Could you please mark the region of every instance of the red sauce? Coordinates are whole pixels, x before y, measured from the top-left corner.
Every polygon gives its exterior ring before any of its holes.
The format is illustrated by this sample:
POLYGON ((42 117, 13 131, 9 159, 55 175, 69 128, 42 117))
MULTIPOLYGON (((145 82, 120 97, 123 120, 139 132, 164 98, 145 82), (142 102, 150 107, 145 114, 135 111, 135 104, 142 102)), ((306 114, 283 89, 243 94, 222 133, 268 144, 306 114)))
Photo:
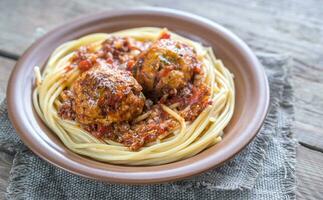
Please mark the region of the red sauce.
POLYGON ((160 39, 170 39, 171 35, 169 33, 165 32, 163 32, 160 37, 160 39))
POLYGON ((68 72, 72 70, 74 68, 70 65, 69 65, 64 68, 66 72, 68 72))
MULTIPOLYGON (((168 80, 167 78, 174 69, 180 67, 180 63, 185 63, 187 68, 192 62, 192 78, 182 85, 184 86, 173 89, 167 88, 166 92, 162 96, 154 97, 154 93, 147 92, 137 87, 136 91, 132 91, 133 98, 128 98, 127 96, 132 87, 132 83, 126 76, 132 77, 133 66, 143 61, 139 57, 145 55, 152 43, 137 41, 131 38, 111 37, 102 43, 102 48, 95 52, 86 47, 81 47, 71 59, 71 65, 65 67, 65 71, 70 71, 75 65, 79 68, 82 74, 95 70, 98 65, 105 65, 116 71, 120 70, 127 74, 122 75, 122 78, 114 77, 108 78, 116 82, 101 82, 96 80, 104 80, 111 75, 106 75, 101 78, 83 82, 93 85, 86 90, 84 95, 88 95, 92 94, 94 90, 101 91, 100 86, 96 87, 96 84, 102 84, 102 92, 98 93, 99 97, 87 103, 92 106, 96 102, 100 112, 95 114, 102 116, 107 115, 107 109, 115 108, 114 112, 118 112, 121 107, 125 109, 131 108, 136 109, 136 105, 142 105, 142 104, 134 104, 136 98, 137 103, 141 92, 146 96, 142 114, 149 113, 148 117, 137 123, 135 115, 131 119, 109 122, 92 121, 85 123, 80 122, 75 107, 75 102, 78 97, 72 87, 63 91, 60 96, 62 103, 58 112, 59 116, 64 119, 75 120, 79 122, 84 129, 88 131, 97 138, 107 138, 120 143, 132 150, 136 151, 146 144, 154 141, 159 137, 166 137, 179 127, 179 123, 169 115, 161 108, 160 103, 171 105, 175 103, 179 104, 177 108, 180 115, 187 121, 193 121, 211 102, 210 97, 210 90, 206 85, 195 80, 195 75, 202 74, 201 64, 197 59, 195 54, 191 51, 187 45, 175 43, 170 39, 171 35, 165 31, 159 38, 163 45, 173 45, 168 48, 171 50, 187 53, 186 57, 181 54, 174 56, 167 56, 162 69, 155 74, 156 80, 168 80), (171 63, 182 59, 185 59, 179 63, 171 63), (122 82, 129 84, 123 87, 122 82), (107 93, 110 95, 100 95, 107 93), (189 105, 190 109, 184 109, 188 107, 189 105), (110 86, 113 90, 109 90, 110 86)), ((78 85, 78 88, 88 87, 88 85, 78 85)), ((101 77, 104 70, 99 73, 101 77)))
POLYGON ((78 63, 78 67, 81 71, 85 71, 89 70, 92 66, 92 65, 91 61, 90 61, 86 59, 87 60, 83 60, 78 63))

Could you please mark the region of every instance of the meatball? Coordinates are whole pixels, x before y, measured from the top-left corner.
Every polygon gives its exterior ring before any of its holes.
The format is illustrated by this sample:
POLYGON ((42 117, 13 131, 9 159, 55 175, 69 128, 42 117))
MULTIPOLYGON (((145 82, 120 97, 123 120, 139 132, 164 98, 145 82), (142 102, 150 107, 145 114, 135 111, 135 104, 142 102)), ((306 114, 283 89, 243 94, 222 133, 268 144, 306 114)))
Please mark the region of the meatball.
POLYGON ((197 59, 196 54, 193 49, 193 48, 187 45, 180 42, 174 41, 170 39, 159 39, 146 51, 140 55, 136 63, 132 69, 132 72, 137 81, 143 86, 145 92, 149 93, 153 93, 154 96, 161 96, 172 91, 177 90, 184 87, 189 81, 191 81, 195 71, 200 68, 200 64, 197 59))
POLYGON ((74 83, 72 87, 74 94, 76 119, 83 124, 91 124, 95 123, 103 125, 108 125, 115 122, 120 122, 130 120, 142 113, 145 102, 145 98, 142 92, 142 88, 134 78, 132 77, 130 72, 118 70, 108 65, 101 63, 82 73, 78 79, 74 83))

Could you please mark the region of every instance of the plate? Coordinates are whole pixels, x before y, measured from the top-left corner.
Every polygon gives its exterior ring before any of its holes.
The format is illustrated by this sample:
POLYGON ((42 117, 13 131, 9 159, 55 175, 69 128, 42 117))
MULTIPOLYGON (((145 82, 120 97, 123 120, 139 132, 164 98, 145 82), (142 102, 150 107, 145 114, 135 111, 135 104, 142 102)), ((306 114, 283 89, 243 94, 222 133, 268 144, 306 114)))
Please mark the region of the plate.
POLYGON ((132 184, 158 183, 186 178, 200 173, 223 164, 243 149, 255 136, 261 127, 266 115, 269 104, 269 91, 268 82, 264 70, 251 50, 244 42, 231 32, 218 24, 207 19, 185 12, 162 8, 138 8, 134 9, 108 11, 80 18, 65 24, 51 31, 35 42, 22 56, 17 63, 10 77, 7 95, 9 118, 23 142, 35 153, 40 157, 58 167, 79 175, 103 181, 132 184), (204 45, 213 47, 216 57, 222 60, 225 65, 234 75, 236 91, 236 104, 233 117, 225 130, 223 141, 190 158, 172 163, 156 166, 130 166, 114 165, 93 160, 75 153, 66 148, 59 139, 39 118, 32 105, 32 94, 34 79, 33 69, 36 65, 42 67, 56 47, 65 42, 94 32, 113 32, 125 29, 144 26, 166 27, 170 30, 196 41, 200 42, 204 45))

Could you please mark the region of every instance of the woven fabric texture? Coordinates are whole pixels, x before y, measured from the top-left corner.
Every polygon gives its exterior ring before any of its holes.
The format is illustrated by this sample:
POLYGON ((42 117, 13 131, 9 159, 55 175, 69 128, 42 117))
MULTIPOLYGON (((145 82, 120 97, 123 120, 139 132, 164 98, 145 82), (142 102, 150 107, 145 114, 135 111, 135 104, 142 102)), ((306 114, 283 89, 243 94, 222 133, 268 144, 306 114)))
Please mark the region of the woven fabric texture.
POLYGON ((8 119, 6 102, 2 103, 0 107, 0 149, 15 153, 14 161, 7 190, 7 199, 14 199, 130 199, 249 199, 295 199, 295 189, 296 185, 295 172, 295 149, 296 143, 292 136, 290 124, 293 119, 293 107, 292 88, 288 80, 288 71, 291 61, 289 57, 273 54, 257 53, 258 57, 265 68, 269 79, 271 96, 271 105, 263 127, 253 141, 241 152, 231 160, 221 167, 188 179, 171 183, 139 186, 135 185, 128 185, 112 184, 86 179, 57 168, 41 159, 33 153, 22 143, 8 119))

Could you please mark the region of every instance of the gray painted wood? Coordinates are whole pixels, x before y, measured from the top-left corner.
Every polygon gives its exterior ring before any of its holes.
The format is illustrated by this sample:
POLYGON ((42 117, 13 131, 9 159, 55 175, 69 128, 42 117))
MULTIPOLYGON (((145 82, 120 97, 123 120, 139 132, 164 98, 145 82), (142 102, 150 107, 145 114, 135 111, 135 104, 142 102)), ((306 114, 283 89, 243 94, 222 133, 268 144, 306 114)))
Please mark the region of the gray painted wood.
POLYGON ((11 70, 12 70, 15 63, 15 61, 9 59, 1 58, 0 56, 0 102, 4 99, 6 90, 7 83, 10 75, 11 70))
POLYGON ((322 168, 323 164, 323 157, 321 152, 314 151, 302 146, 299 146, 297 152, 297 162, 296 167, 297 183, 298 181, 297 188, 297 195, 298 199, 323 199, 323 172, 322 168))
MULTIPOLYGON (((140 1, 133 0, 117 1, 96 0, 46 1, 37 0, 33 1, 16 0, 18 1, 2 0, 0 4, 0 50, 19 55, 39 36, 66 21, 87 13, 93 13, 114 8, 121 8, 135 6, 160 6, 176 8, 198 14, 211 19, 230 29, 248 43, 254 50, 261 51, 276 52, 289 55, 294 58, 294 66, 291 70, 291 79, 295 89, 295 134, 302 144, 323 152, 323 122, 323 77, 323 2, 318 0, 301 1, 303 0, 287 1, 244 0, 240 1, 229 0, 207 1, 176 1, 166 0, 150 1, 146 0, 140 1)), ((298 199, 321 199, 323 188, 322 181, 323 154, 299 145, 297 157, 297 174, 298 180, 297 195, 298 199)), ((10 168, 12 157, 6 153, 0 152, 0 199, 4 199, 3 193, 10 168)), ((6 59, 0 57, 0 98, 4 97, 5 86, 14 61, 6 59)))

